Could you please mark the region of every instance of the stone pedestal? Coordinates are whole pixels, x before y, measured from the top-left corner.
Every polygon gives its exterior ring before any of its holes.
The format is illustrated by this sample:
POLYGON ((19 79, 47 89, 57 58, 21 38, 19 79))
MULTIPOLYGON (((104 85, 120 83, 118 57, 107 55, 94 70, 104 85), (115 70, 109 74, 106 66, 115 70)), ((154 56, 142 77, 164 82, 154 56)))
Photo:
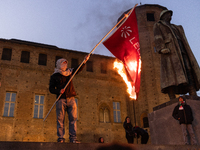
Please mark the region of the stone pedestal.
MULTIPOLYGON (((151 143, 154 144, 180 145, 184 144, 182 131, 180 126, 179 122, 172 117, 172 114, 175 107, 178 103, 178 99, 175 99, 175 100, 168 102, 154 108, 154 111, 148 115, 150 129, 151 139, 151 143)), ((200 144, 200 101, 198 100, 193 100, 187 99, 186 102, 192 108, 194 119, 193 123, 193 127, 198 144, 199 146, 200 144)))

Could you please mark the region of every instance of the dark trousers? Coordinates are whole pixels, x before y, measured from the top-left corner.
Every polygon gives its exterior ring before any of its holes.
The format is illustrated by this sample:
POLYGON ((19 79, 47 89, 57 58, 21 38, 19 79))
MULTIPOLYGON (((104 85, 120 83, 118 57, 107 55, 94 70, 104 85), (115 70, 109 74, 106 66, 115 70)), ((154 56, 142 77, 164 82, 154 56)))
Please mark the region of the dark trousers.
POLYGON ((134 143, 134 137, 129 135, 130 134, 126 134, 126 138, 128 143, 134 143))
POLYGON ((142 135, 141 138, 141 144, 146 144, 148 141, 149 137, 148 133, 146 133, 142 135))

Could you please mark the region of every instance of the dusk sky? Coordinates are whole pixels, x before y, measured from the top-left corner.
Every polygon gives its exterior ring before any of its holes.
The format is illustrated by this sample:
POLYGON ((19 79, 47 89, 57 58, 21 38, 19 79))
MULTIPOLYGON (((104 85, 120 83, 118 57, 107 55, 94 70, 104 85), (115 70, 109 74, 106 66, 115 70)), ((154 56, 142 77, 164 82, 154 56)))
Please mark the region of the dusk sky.
MULTIPOLYGON (((187 39, 199 64, 200 62, 200 54, 199 50, 200 44, 200 29, 199 31, 200 23, 200 0, 129 0, 0 0, 0 38, 7 39, 11 39, 13 38, 28 41, 36 42, 45 44, 54 45, 60 48, 86 52, 90 52, 109 30, 115 25, 118 18, 123 12, 133 7, 136 3, 140 4, 157 4, 168 8, 173 11, 172 22, 177 25, 182 25, 185 31, 187 39)), ((113 56, 101 43, 93 53, 109 56, 113 56)))

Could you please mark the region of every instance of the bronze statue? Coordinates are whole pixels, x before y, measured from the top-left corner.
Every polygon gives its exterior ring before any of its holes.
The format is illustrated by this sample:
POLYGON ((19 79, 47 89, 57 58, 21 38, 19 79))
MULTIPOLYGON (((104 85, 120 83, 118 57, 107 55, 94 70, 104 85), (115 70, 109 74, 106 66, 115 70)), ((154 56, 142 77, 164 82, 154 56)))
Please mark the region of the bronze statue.
POLYGON ((161 71, 160 75, 161 81, 161 92, 169 94, 170 100, 176 98, 174 94, 185 94, 189 92, 189 96, 197 96, 196 91, 198 91, 200 87, 200 69, 198 64, 194 56, 188 43, 182 26, 178 26, 170 23, 173 12, 170 10, 163 10, 160 14, 160 20, 154 24, 154 36, 155 46, 158 53, 161 54, 161 71))

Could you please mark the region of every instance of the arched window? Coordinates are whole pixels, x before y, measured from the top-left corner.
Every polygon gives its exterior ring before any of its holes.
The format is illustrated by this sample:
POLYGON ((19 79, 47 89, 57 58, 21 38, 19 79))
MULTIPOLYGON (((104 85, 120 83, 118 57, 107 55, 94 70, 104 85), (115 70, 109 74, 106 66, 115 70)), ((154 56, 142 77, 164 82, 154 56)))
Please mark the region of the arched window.
POLYGON ((146 112, 143 112, 141 116, 140 115, 141 123, 142 127, 144 128, 148 128, 149 127, 148 116, 146 112))
POLYGON ((149 126, 148 117, 144 117, 143 120, 143 126, 144 128, 148 128, 149 126))
POLYGON ((103 123, 107 123, 110 122, 110 112, 107 106, 102 106, 101 108, 100 106, 99 113, 99 121, 103 123))

